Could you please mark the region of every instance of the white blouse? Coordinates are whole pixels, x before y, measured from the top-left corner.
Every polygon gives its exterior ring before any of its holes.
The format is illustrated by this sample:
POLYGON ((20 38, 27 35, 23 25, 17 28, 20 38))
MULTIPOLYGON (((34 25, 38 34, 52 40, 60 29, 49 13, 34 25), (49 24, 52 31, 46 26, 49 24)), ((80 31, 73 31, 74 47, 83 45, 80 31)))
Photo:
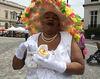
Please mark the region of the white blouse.
MULTIPOLYGON (((32 53, 36 51, 38 48, 38 37, 40 34, 41 33, 36 33, 38 34, 35 34, 29 37, 27 41, 29 41, 29 45, 27 49, 27 55, 25 60, 25 64, 27 68, 27 72, 26 79, 73 79, 72 75, 71 75, 67 73, 68 74, 62 73, 60 73, 56 71, 48 69, 41 67, 33 66, 35 67, 31 66, 36 63, 32 61, 32 53)), ((67 63, 70 63, 71 61, 70 56, 71 58, 71 46, 72 36, 67 32, 60 32, 61 36, 61 40, 59 44, 56 49, 56 50, 53 51, 57 53, 54 54, 56 58, 56 60, 61 61, 63 61, 67 63)), ((49 53, 52 51, 48 51, 49 53)))

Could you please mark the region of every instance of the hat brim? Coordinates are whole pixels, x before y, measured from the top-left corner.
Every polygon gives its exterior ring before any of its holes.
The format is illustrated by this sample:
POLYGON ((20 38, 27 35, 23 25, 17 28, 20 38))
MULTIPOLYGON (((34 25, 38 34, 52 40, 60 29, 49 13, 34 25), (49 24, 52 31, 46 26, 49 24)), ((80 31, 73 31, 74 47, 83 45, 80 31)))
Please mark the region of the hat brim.
POLYGON ((66 15, 63 14, 57 5, 49 3, 41 3, 35 8, 34 9, 32 14, 31 12, 32 15, 30 20, 31 21, 27 23, 31 26, 31 30, 33 26, 34 27, 36 27, 34 28, 38 31, 42 31, 42 24, 41 23, 43 19, 44 14, 48 12, 52 12, 56 14, 59 18, 60 22, 60 30, 63 30, 67 28, 67 26, 71 25, 72 23, 70 18, 68 16, 66 19, 66 15), (37 23, 37 21, 38 21, 38 22, 37 23), (39 24, 38 25, 38 23, 39 23, 39 24))
POLYGON ((41 3, 39 6, 38 11, 39 13, 41 18, 42 18, 44 14, 48 12, 52 12, 56 14, 59 18, 61 22, 64 21, 65 21, 66 17, 61 11, 58 6, 54 5, 50 3, 41 3))

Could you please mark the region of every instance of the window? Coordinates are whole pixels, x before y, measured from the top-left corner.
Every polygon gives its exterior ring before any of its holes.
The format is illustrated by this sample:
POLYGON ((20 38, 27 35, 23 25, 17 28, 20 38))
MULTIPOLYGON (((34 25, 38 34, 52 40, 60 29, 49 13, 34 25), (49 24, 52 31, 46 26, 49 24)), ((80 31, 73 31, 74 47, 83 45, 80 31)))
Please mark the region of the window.
POLYGON ((15 12, 10 12, 10 18, 12 19, 16 19, 17 15, 17 13, 15 12))
POLYGON ((93 28, 97 27, 97 13, 99 12, 95 11, 91 11, 91 27, 93 28))
POLYGON ((13 19, 13 12, 10 12, 10 19, 13 19))
POLYGON ((5 10, 5 18, 8 19, 8 12, 9 11, 5 10))
POLYGON ((99 0, 91 0, 91 2, 97 1, 99 0))
POLYGON ((5 29, 8 29, 8 23, 5 23, 5 29))
POLYGON ((15 19, 15 12, 13 12, 13 19, 15 19))
POLYGON ((17 12, 16 14, 16 20, 17 18, 17 12))

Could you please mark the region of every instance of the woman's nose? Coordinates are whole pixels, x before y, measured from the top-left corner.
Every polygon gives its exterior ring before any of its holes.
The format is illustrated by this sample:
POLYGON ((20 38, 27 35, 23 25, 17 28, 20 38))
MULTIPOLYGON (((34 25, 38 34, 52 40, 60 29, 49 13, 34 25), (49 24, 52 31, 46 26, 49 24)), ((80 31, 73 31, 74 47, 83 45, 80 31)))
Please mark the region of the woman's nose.
POLYGON ((51 17, 50 16, 49 21, 53 21, 53 18, 51 17))

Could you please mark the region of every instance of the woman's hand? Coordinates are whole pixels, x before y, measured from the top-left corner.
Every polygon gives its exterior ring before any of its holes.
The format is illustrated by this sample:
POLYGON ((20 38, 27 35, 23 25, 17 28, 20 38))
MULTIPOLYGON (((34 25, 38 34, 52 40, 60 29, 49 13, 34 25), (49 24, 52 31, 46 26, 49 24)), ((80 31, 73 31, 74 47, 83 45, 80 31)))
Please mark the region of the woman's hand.
POLYGON ((62 73, 66 70, 67 67, 65 62, 60 62, 56 60, 55 61, 54 55, 50 54, 49 58, 48 59, 44 59, 40 56, 38 54, 34 54, 34 58, 33 56, 35 62, 41 66, 46 68, 54 70, 59 72, 62 73))
POLYGON ((28 43, 26 42, 22 42, 24 43, 21 43, 16 53, 15 54, 18 59, 23 59, 25 50, 27 49, 28 45, 28 43))
POLYGON ((20 59, 23 59, 25 50, 28 48, 28 51, 32 52, 36 51, 36 43, 33 41, 27 41, 22 43, 21 43, 16 53, 16 57, 20 59))

